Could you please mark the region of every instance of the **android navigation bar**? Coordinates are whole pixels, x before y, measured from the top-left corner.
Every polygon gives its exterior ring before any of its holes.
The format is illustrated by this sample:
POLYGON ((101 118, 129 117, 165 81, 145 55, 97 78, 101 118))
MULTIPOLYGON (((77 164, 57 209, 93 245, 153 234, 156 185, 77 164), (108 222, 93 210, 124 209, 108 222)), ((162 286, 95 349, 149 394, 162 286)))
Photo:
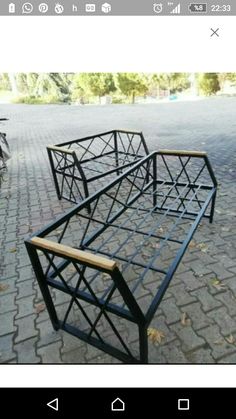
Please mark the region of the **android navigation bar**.
POLYGON ((1 0, 0 5, 0 16, 33 16, 99 16, 173 16, 199 16, 206 15, 215 16, 236 15, 236 0, 210 0, 203 2, 175 0, 171 1, 163 0, 164 1, 142 0, 110 0, 107 2, 103 0, 97 0, 92 3, 85 0, 75 1, 77 0, 46 0, 43 2, 36 0, 27 1, 19 0, 13 2, 5 0, 1 0))

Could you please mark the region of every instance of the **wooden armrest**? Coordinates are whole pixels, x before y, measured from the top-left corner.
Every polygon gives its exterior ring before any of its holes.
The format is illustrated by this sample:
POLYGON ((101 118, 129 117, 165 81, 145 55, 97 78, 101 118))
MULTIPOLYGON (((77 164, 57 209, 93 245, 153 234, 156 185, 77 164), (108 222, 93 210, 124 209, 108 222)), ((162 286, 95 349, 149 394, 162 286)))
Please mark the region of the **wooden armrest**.
POLYGON ((63 152, 61 153, 71 154, 71 156, 74 152, 74 151, 69 149, 57 146, 52 145, 48 145, 50 146, 46 146, 48 147, 46 148, 54 151, 63 152))
POLYGON ((76 249, 69 246, 64 245, 57 243, 44 239, 37 237, 35 237, 30 240, 32 244, 33 244, 41 248, 49 251, 53 251, 59 255, 63 256, 70 257, 82 263, 89 264, 87 265, 92 266, 100 268, 111 271, 116 267, 116 262, 112 260, 107 259, 107 258, 95 255, 86 251, 76 249))
POLYGON ((189 157, 193 156, 194 157, 203 157, 207 155, 208 154, 204 151, 200 151, 182 150, 172 150, 164 149, 162 150, 158 150, 158 154, 171 155, 189 156, 189 157))

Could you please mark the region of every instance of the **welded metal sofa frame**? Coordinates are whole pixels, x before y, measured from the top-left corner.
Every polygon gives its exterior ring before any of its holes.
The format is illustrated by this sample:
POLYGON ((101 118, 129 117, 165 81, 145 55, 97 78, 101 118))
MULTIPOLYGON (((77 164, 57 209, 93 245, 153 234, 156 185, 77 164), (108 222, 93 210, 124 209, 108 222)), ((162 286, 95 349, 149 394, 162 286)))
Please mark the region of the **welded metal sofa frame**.
MULTIPOLYGON (((6 138, 6 133, 0 132, 0 171, 6 168, 6 159, 9 158, 10 154, 10 150, 9 145, 6 138)), ((1 122, 2 121, 6 121, 9 119, 5 118, 0 118, 0 124, 1 122)))
POLYGON ((148 328, 182 258, 201 220, 206 217, 212 223, 217 189, 217 182, 206 153, 195 151, 180 151, 160 150, 145 157, 104 187, 71 209, 51 224, 34 235, 25 242, 29 256, 55 330, 62 329, 122 361, 128 363, 148 363, 148 328), (89 205, 90 212, 86 211, 89 205))
POLYGON ((72 202, 77 203, 89 196, 89 185, 95 181, 106 179, 107 182, 115 176, 120 174, 126 169, 137 162, 141 158, 149 153, 143 134, 141 132, 122 130, 114 130, 94 135, 63 143, 48 146, 47 150, 58 199, 63 198, 72 202))

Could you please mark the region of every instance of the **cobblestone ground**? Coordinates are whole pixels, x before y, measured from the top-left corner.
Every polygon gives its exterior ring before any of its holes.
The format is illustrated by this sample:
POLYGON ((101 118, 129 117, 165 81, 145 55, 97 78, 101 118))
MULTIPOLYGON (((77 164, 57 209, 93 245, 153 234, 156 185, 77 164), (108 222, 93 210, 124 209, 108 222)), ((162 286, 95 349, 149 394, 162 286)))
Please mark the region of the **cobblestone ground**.
MULTIPOLYGON (((45 145, 65 141, 115 128, 142 130, 150 150, 161 148, 194 149, 207 151, 219 182, 219 186, 214 223, 210 225, 207 220, 202 221, 177 271, 152 323, 152 327, 162 331, 164 336, 160 344, 149 341, 149 361, 153 363, 236 363, 236 187, 236 98, 213 98, 202 101, 152 105, 74 106, 48 106, 2 105, 0 109, 0 117, 9 117, 10 121, 5 124, 4 129, 11 147, 12 157, 8 164, 8 171, 4 176, 0 192, 0 363, 116 363, 117 361, 94 348, 63 332, 54 332, 49 321, 24 245, 24 238, 56 217, 70 207, 70 203, 57 201, 46 153, 45 145)), ((132 334, 127 339, 132 344, 132 334)))

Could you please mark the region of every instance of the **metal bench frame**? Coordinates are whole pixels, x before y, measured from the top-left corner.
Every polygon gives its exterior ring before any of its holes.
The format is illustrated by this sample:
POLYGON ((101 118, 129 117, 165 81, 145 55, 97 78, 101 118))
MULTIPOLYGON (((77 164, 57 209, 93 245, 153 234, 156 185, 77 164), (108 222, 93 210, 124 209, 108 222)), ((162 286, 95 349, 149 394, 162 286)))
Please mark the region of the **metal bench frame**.
MULTIPOLYGON (((8 143, 6 139, 6 133, 0 132, 0 170, 6 169, 6 166, 4 154, 2 148, 1 143, 2 141, 2 145, 3 143, 5 147, 10 153, 10 149, 8 143)), ((6 121, 9 119, 5 118, 0 118, 0 122, 2 121, 6 121)))
POLYGON ((47 150, 58 199, 65 199, 73 203, 77 203, 89 196, 89 184, 107 176, 113 177, 120 174, 126 169, 137 162, 141 158, 149 154, 149 152, 142 132, 122 130, 114 130, 107 132, 90 136, 75 140, 54 145, 48 145, 47 150))
POLYGON ((55 330, 62 329, 88 343, 126 363, 148 363, 148 328, 182 258, 201 220, 205 216, 212 224, 217 190, 217 182, 207 156, 205 152, 172 150, 161 150, 152 153, 134 165, 107 185, 25 241, 29 256, 55 330), (150 273, 157 283, 157 288, 147 307, 143 308, 137 294, 150 273), (120 319, 133 325, 137 331, 138 350, 133 350, 128 344, 124 331, 119 323, 120 319), (60 308, 52 295, 53 290, 64 293, 68 301, 65 305, 66 311, 61 319, 60 308), (153 241, 159 245, 154 247, 145 263, 139 258, 145 245, 153 241), (162 266, 162 250, 170 246, 171 256, 167 267, 162 266), (119 246, 112 250, 111 241, 115 234, 127 234, 127 239, 119 239, 119 246), (119 344, 106 338, 106 329, 100 324, 103 320, 119 344), (78 323, 68 320, 72 314, 72 306, 79 314, 78 323), (135 277, 129 282, 127 267, 135 277), (129 248, 136 239, 138 243, 133 251, 129 248), (159 228, 169 222, 167 231, 159 228), (89 204, 91 213, 86 212, 89 204), (186 230, 180 231, 183 225, 186 230), (123 250, 130 254, 124 255, 123 250))

